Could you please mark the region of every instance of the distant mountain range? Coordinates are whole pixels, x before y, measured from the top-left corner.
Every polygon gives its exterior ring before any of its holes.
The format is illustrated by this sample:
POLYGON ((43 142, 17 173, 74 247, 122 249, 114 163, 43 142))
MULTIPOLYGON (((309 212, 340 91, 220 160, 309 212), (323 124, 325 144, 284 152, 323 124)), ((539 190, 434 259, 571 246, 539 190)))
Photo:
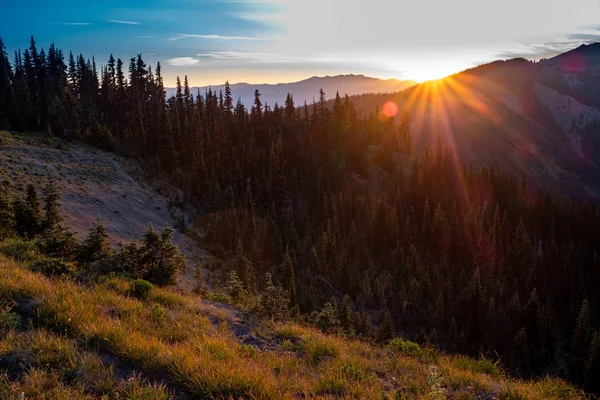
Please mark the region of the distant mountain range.
MULTIPOLYGON (((262 103, 273 106, 276 102, 280 105, 284 104, 287 94, 291 94, 297 107, 305 102, 310 103, 314 100, 318 100, 319 91, 322 87, 328 99, 334 98, 337 91, 342 97, 346 94, 353 95, 368 93, 394 93, 416 84, 416 82, 407 80, 403 81, 392 79, 385 80, 358 75, 338 75, 336 76, 315 77, 292 83, 268 84, 259 84, 239 83, 231 84, 232 94, 235 102, 240 97, 243 104, 249 108, 254 100, 254 90, 260 90, 262 103)), ((193 94, 199 92, 203 94, 210 89, 217 92, 224 90, 224 84, 222 85, 190 88, 193 94)), ((176 88, 166 88, 168 98, 176 93, 176 88)))
POLYGON ((422 149, 428 145, 434 147, 439 137, 451 148, 456 150, 459 162, 494 163, 526 175, 530 181, 551 186, 569 196, 600 198, 600 43, 581 46, 558 56, 535 63, 522 59, 493 62, 453 75, 442 80, 426 82, 394 94, 374 94, 355 96, 351 99, 361 113, 367 114, 390 100, 409 111, 412 118, 411 128, 416 148, 422 149))

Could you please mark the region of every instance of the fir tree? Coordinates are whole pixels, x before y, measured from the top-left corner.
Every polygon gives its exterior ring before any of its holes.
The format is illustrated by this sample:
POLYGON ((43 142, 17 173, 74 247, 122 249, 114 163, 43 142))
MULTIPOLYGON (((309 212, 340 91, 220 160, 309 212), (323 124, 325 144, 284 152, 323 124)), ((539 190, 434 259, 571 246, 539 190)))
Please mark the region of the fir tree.
POLYGON ((93 263, 109 257, 112 252, 110 245, 109 236, 104 225, 98 221, 94 227, 90 228, 88 236, 79 249, 78 258, 78 262, 82 263, 93 263))
POLYGON ((44 188, 44 217, 42 225, 44 230, 52 230, 57 229, 62 221, 62 217, 59 203, 60 195, 56 180, 53 176, 49 175, 44 188))

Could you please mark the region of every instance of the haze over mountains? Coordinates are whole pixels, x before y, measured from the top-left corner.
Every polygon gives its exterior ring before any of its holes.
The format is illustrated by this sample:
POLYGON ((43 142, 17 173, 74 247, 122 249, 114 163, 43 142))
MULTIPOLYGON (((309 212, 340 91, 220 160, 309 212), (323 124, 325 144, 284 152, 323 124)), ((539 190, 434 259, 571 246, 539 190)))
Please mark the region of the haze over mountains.
MULTIPOLYGON (((344 94, 353 95, 368 93, 392 93, 400 91, 416 84, 415 81, 390 79, 385 80, 358 75, 343 75, 319 77, 312 77, 298 82, 274 84, 259 84, 239 83, 231 84, 232 96, 236 102, 240 97, 243 104, 249 107, 253 104, 255 90, 260 90, 262 103, 273 106, 276 102, 282 106, 288 93, 292 94, 296 105, 302 105, 305 101, 310 104, 314 100, 318 100, 319 91, 322 87, 328 99, 334 98, 337 91, 343 96, 344 94)), ((210 89, 218 93, 224 90, 224 85, 192 87, 190 91, 194 94, 199 92, 203 94, 210 89)), ((176 88, 166 88, 167 98, 176 94, 176 88)))
POLYGON ((426 82, 395 94, 373 94, 356 96, 351 99, 364 116, 389 101, 395 102, 399 108, 406 108, 411 116, 415 147, 422 150, 427 145, 435 147, 438 138, 457 152, 458 160, 472 160, 475 164, 494 163, 527 175, 535 183, 551 186, 568 195, 589 196, 596 198, 600 195, 600 168, 597 162, 600 149, 600 43, 582 46, 552 58, 535 62, 519 59, 492 62, 454 75, 443 80, 426 82))

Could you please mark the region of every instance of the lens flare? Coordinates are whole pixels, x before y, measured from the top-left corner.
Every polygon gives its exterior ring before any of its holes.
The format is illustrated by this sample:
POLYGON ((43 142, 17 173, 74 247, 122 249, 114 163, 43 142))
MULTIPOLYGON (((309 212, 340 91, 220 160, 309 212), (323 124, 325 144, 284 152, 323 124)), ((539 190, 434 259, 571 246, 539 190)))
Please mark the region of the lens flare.
POLYGON ((383 105, 381 113, 383 118, 391 118, 395 116, 398 112, 398 107, 395 102, 391 101, 388 101, 383 105))

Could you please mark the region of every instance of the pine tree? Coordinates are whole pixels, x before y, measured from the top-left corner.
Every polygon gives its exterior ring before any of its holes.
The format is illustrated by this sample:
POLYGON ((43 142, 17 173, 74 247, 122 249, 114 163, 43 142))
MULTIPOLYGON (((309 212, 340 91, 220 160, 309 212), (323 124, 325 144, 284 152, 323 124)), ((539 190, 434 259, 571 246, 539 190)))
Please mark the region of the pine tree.
POLYGON ((289 247, 286 247, 283 262, 281 268, 285 276, 285 280, 290 299, 290 306, 293 307, 298 305, 297 282, 296 274, 294 268, 294 264, 291 258, 289 251, 289 247))
POLYGON ((38 197, 37 192, 35 188, 31 183, 27 187, 25 201, 26 204, 25 229, 30 237, 32 237, 40 233, 42 225, 42 214, 40 206, 40 201, 38 197))
POLYGON ((395 332, 394 325, 390 311, 386 309, 383 313, 383 317, 380 325, 378 326, 376 335, 377 339, 380 343, 385 343, 391 339, 395 336, 395 332))
POLYGON ((249 260, 244 252, 242 244, 241 239, 239 239, 234 260, 234 266, 235 270, 240 277, 243 284, 246 289, 251 293, 255 293, 255 279, 253 266, 251 261, 249 260))
POLYGON ((275 320, 284 320, 288 318, 289 314, 288 303, 289 305, 289 295, 287 291, 280 286, 275 286, 273 283, 271 274, 267 273, 265 276, 264 286, 259 302, 258 311, 263 317, 275 320))
POLYGON ((80 247, 78 255, 78 262, 82 263, 93 263, 109 257, 112 252, 110 245, 109 236, 104 225, 98 221, 95 226, 90 229, 87 237, 80 247))
POLYGON ((528 336, 526 331, 523 326, 512 341, 512 346, 511 363, 513 368, 519 371, 520 376, 526 376, 529 372, 528 362, 529 358, 529 353, 528 336))
POLYGON ((44 217, 42 225, 43 229, 47 231, 57 229, 62 221, 62 215, 61 215, 59 202, 60 196, 59 190, 57 186, 56 180, 53 176, 49 175, 44 188, 44 217))
POLYGON ((576 326, 573 332, 571 348, 571 374, 576 380, 581 380, 583 377, 584 368, 591 342, 590 315, 588 300, 586 298, 583 303, 576 321, 576 326))
POLYGON ((12 84, 14 78, 12 68, 10 64, 4 43, 0 36, 0 129, 8 129, 11 125, 10 121, 11 113, 9 112, 12 106, 14 99, 14 94, 12 84))
POLYGON ((177 246, 172 242, 174 231, 171 227, 165 226, 159 234, 150 223, 142 237, 141 246, 128 249, 127 264, 127 268, 134 278, 141 278, 147 280, 152 283, 162 286, 171 285, 176 282, 177 274, 185 269, 185 258, 181 254, 177 246))
POLYGON ((315 325, 321 329, 324 332, 332 331, 340 325, 340 322, 338 318, 338 311, 334 302, 327 302, 320 311, 316 315, 315 321, 315 325))
POLYGON ((14 216, 12 208, 12 202, 11 195, 7 188, 4 185, 0 184, 0 239, 10 235, 15 227, 15 223, 14 216))
POLYGON ((231 271, 229 276, 229 280, 225 284, 225 288, 226 292, 236 304, 243 304, 247 296, 247 293, 244 287, 243 283, 238 276, 235 271, 231 271))
POLYGON ((339 314, 338 318, 340 322, 341 327, 346 330, 350 330, 353 326, 353 313, 350 306, 350 298, 348 295, 344 295, 340 304, 339 310, 339 314))

